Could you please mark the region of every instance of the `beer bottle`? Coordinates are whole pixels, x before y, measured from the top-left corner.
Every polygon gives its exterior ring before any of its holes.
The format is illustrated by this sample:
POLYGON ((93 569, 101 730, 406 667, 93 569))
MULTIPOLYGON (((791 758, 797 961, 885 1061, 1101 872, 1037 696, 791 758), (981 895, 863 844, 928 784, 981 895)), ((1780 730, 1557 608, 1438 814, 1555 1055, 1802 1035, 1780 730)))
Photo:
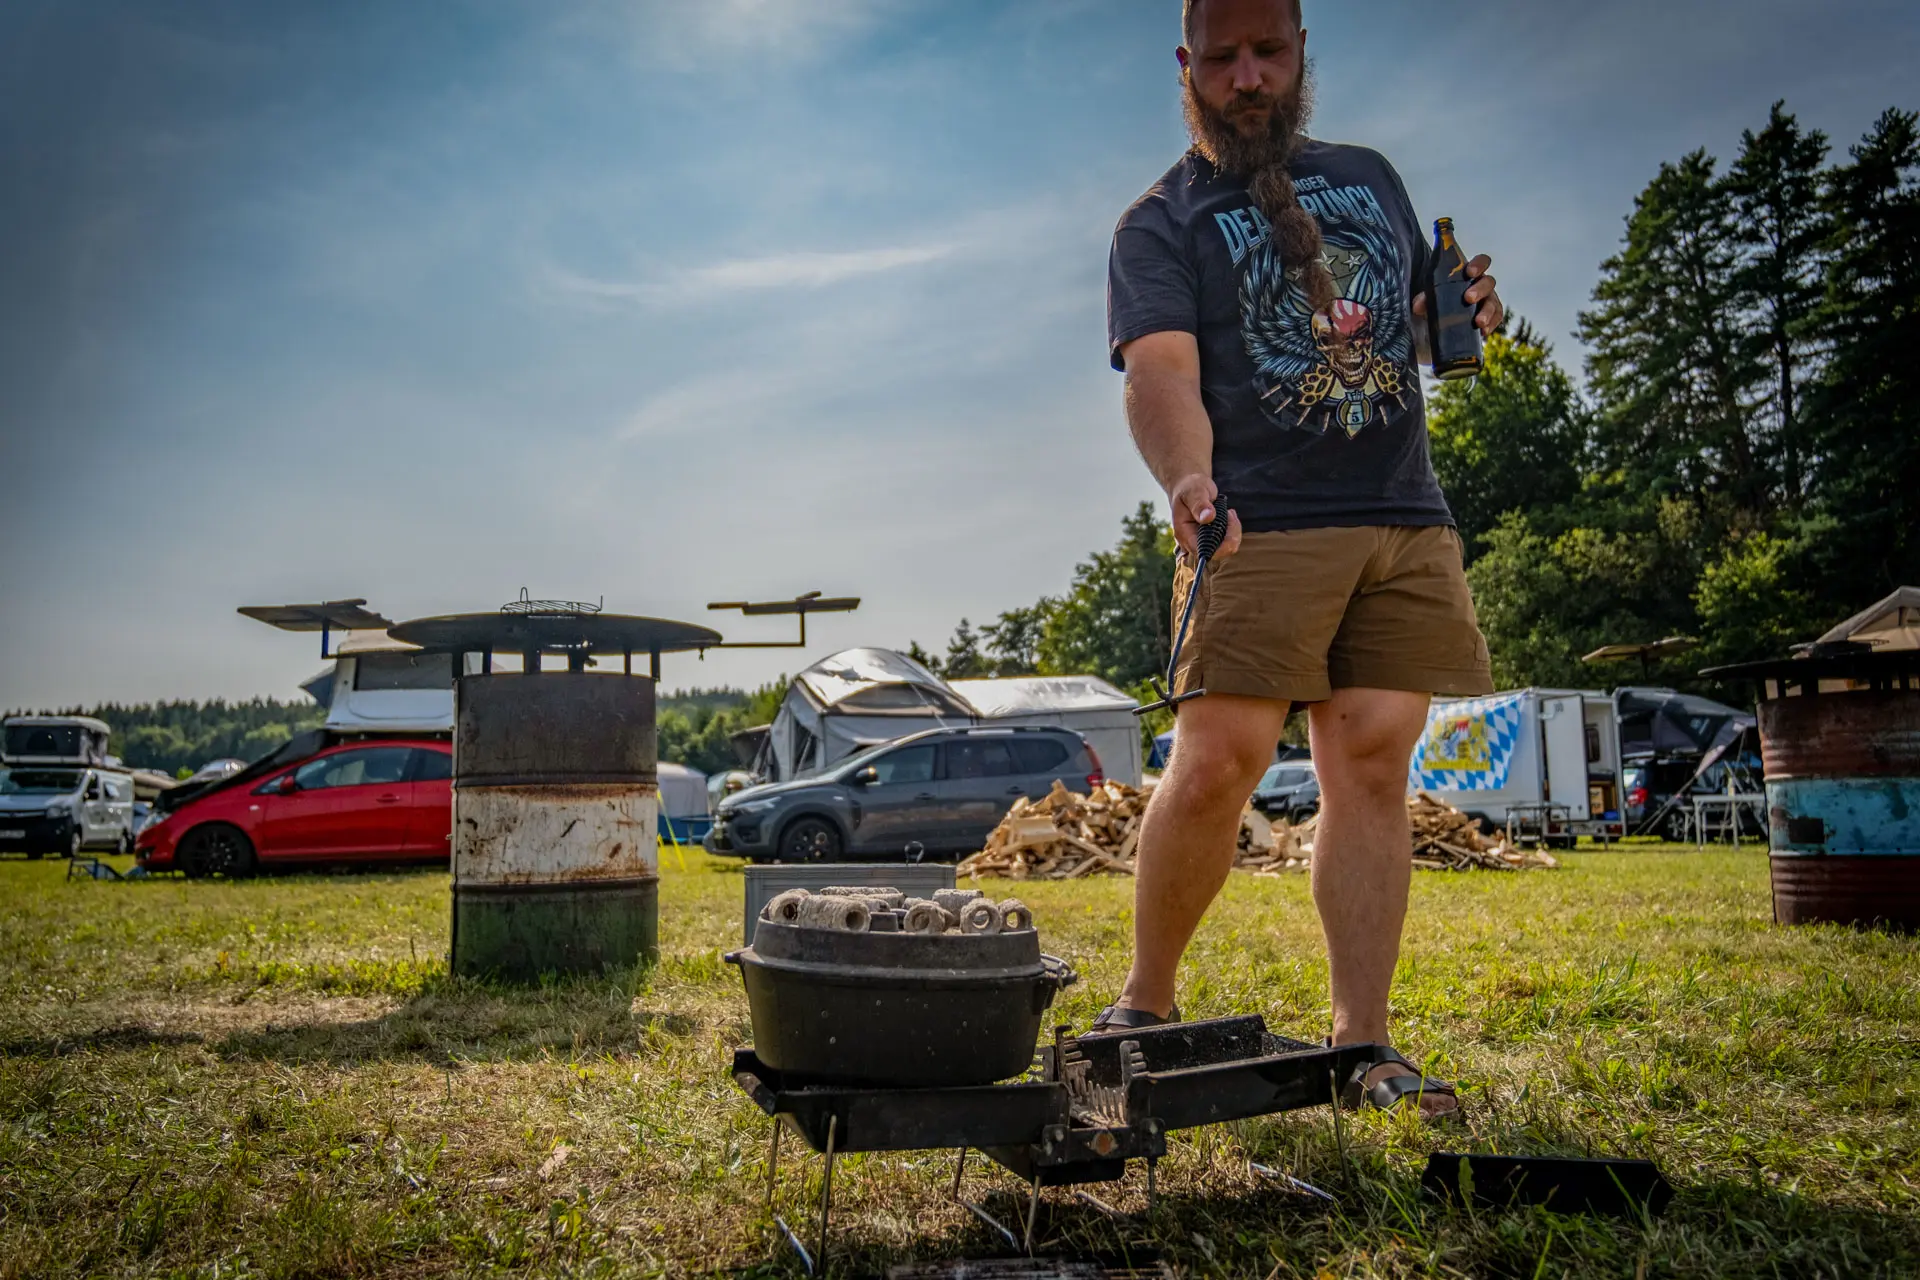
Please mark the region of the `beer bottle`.
POLYGON ((1425 285, 1425 308, 1433 375, 1439 379, 1455 379, 1475 376, 1482 371, 1482 338, 1474 319, 1478 305, 1467 302, 1464 295, 1471 282, 1466 271, 1467 259, 1454 238, 1453 222, 1449 217, 1436 220, 1429 275, 1425 285))

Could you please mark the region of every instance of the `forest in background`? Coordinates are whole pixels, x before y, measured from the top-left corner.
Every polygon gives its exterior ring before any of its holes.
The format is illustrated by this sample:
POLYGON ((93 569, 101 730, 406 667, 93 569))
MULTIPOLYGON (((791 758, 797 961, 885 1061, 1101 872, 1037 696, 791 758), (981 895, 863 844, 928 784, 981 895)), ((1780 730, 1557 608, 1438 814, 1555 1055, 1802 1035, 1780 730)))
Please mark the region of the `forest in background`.
MULTIPOLYGON (((1586 348, 1584 385, 1556 360, 1551 345, 1522 320, 1489 340, 1485 373, 1473 383, 1442 383, 1429 402, 1432 458, 1467 547, 1468 571, 1499 687, 1639 683, 1639 667, 1592 668, 1579 657, 1604 644, 1692 636, 1699 646, 1654 668, 1657 682, 1729 695, 1697 677, 1699 668, 1783 653, 1904 584, 1920 582, 1920 132, 1914 112, 1887 110, 1843 159, 1778 103, 1760 129, 1747 131, 1730 166, 1699 150, 1663 166, 1636 199, 1619 251, 1605 261, 1579 331, 1586 348)), ((1167 660, 1173 546, 1170 531, 1148 503, 1125 519, 1118 544, 1078 566, 1069 589, 976 627, 963 618, 942 654, 914 645, 912 654, 947 676, 1090 672, 1139 694, 1167 660)))
MULTIPOLYGON (((321 726, 326 711, 310 699, 286 700, 259 698, 241 702, 182 700, 130 705, 116 704, 39 710, 37 714, 88 715, 110 725, 110 751, 130 765, 184 777, 202 765, 221 758, 256 759, 279 746, 295 733, 321 726)), ((753 691, 725 688, 688 690, 660 697, 658 705, 659 757, 711 773, 736 766, 728 736, 743 728, 771 721, 786 687, 785 678, 753 691)), ((27 714, 18 708, 5 714, 27 714)))

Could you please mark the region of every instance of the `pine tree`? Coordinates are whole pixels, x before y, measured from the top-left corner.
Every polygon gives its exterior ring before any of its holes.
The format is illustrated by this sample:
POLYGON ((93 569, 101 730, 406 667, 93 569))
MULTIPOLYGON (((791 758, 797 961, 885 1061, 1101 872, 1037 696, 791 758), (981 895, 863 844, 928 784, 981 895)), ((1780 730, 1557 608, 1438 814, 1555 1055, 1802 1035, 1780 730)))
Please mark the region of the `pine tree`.
POLYGON ((1819 354, 1813 317, 1822 299, 1823 246, 1832 234, 1831 221, 1822 205, 1823 167, 1829 148, 1825 133, 1803 130, 1781 101, 1774 103, 1765 129, 1742 132, 1742 152, 1724 180, 1736 214, 1734 233, 1743 258, 1734 278, 1734 306, 1751 324, 1742 344, 1742 357, 1759 379, 1752 392, 1772 418, 1772 454, 1786 506, 1797 507, 1804 492, 1807 450, 1799 396, 1819 354))
POLYGON ((1856 608, 1894 586, 1920 581, 1920 115, 1889 108, 1830 178, 1827 203, 1834 222, 1826 302, 1819 316, 1833 349, 1811 410, 1818 450, 1814 478, 1816 506, 1832 532, 1823 540, 1830 590, 1843 592, 1856 608))
POLYGON ((1597 307, 1580 315, 1580 334, 1590 347, 1589 383, 1602 411, 1600 439, 1608 461, 1654 493, 1725 494, 1741 509, 1763 509, 1770 487, 1756 455, 1740 390, 1755 381, 1735 317, 1737 259, 1730 194, 1714 177, 1715 160, 1697 150, 1676 164, 1666 164, 1636 200, 1622 251, 1602 264, 1603 277, 1593 293, 1597 307))

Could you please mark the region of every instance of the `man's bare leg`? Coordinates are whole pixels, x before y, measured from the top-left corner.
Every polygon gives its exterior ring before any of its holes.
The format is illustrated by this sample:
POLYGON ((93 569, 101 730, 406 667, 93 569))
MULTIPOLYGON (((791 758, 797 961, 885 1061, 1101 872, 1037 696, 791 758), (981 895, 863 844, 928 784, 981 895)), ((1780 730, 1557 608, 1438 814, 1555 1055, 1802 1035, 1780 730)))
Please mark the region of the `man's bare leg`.
POLYGON ((1171 763, 1153 793, 1143 824, 1137 856, 1134 961, 1118 1005, 1166 1017, 1174 1003, 1178 963, 1201 919, 1231 871, 1241 812, 1272 758, 1288 713, 1288 703, 1238 695, 1210 694, 1179 706, 1176 746, 1171 763))
MULTIPOLYGON (((1406 807, 1406 782, 1411 752, 1424 726, 1429 695, 1399 691, 1351 688, 1336 690, 1329 701, 1312 706, 1309 714, 1314 763, 1321 791, 1321 807, 1311 864, 1312 888, 1328 947, 1334 1043, 1389 1042, 1387 1002, 1399 952, 1411 878, 1411 839, 1406 807)), ((1433 1116, 1454 1109, 1458 1103, 1443 1094, 1422 1097, 1422 1111, 1433 1116)), ((1368 1084, 1409 1072, 1389 1063, 1370 1072, 1368 1084)))

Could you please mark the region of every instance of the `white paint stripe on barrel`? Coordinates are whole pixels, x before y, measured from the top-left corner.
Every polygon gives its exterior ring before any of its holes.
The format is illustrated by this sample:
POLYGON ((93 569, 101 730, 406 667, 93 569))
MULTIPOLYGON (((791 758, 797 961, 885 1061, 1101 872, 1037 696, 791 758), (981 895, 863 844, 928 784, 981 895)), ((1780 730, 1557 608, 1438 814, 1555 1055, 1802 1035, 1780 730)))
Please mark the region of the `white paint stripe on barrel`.
POLYGON ((657 789, 650 786, 583 784, 455 788, 453 872, 455 885, 564 884, 657 876, 657 789))

